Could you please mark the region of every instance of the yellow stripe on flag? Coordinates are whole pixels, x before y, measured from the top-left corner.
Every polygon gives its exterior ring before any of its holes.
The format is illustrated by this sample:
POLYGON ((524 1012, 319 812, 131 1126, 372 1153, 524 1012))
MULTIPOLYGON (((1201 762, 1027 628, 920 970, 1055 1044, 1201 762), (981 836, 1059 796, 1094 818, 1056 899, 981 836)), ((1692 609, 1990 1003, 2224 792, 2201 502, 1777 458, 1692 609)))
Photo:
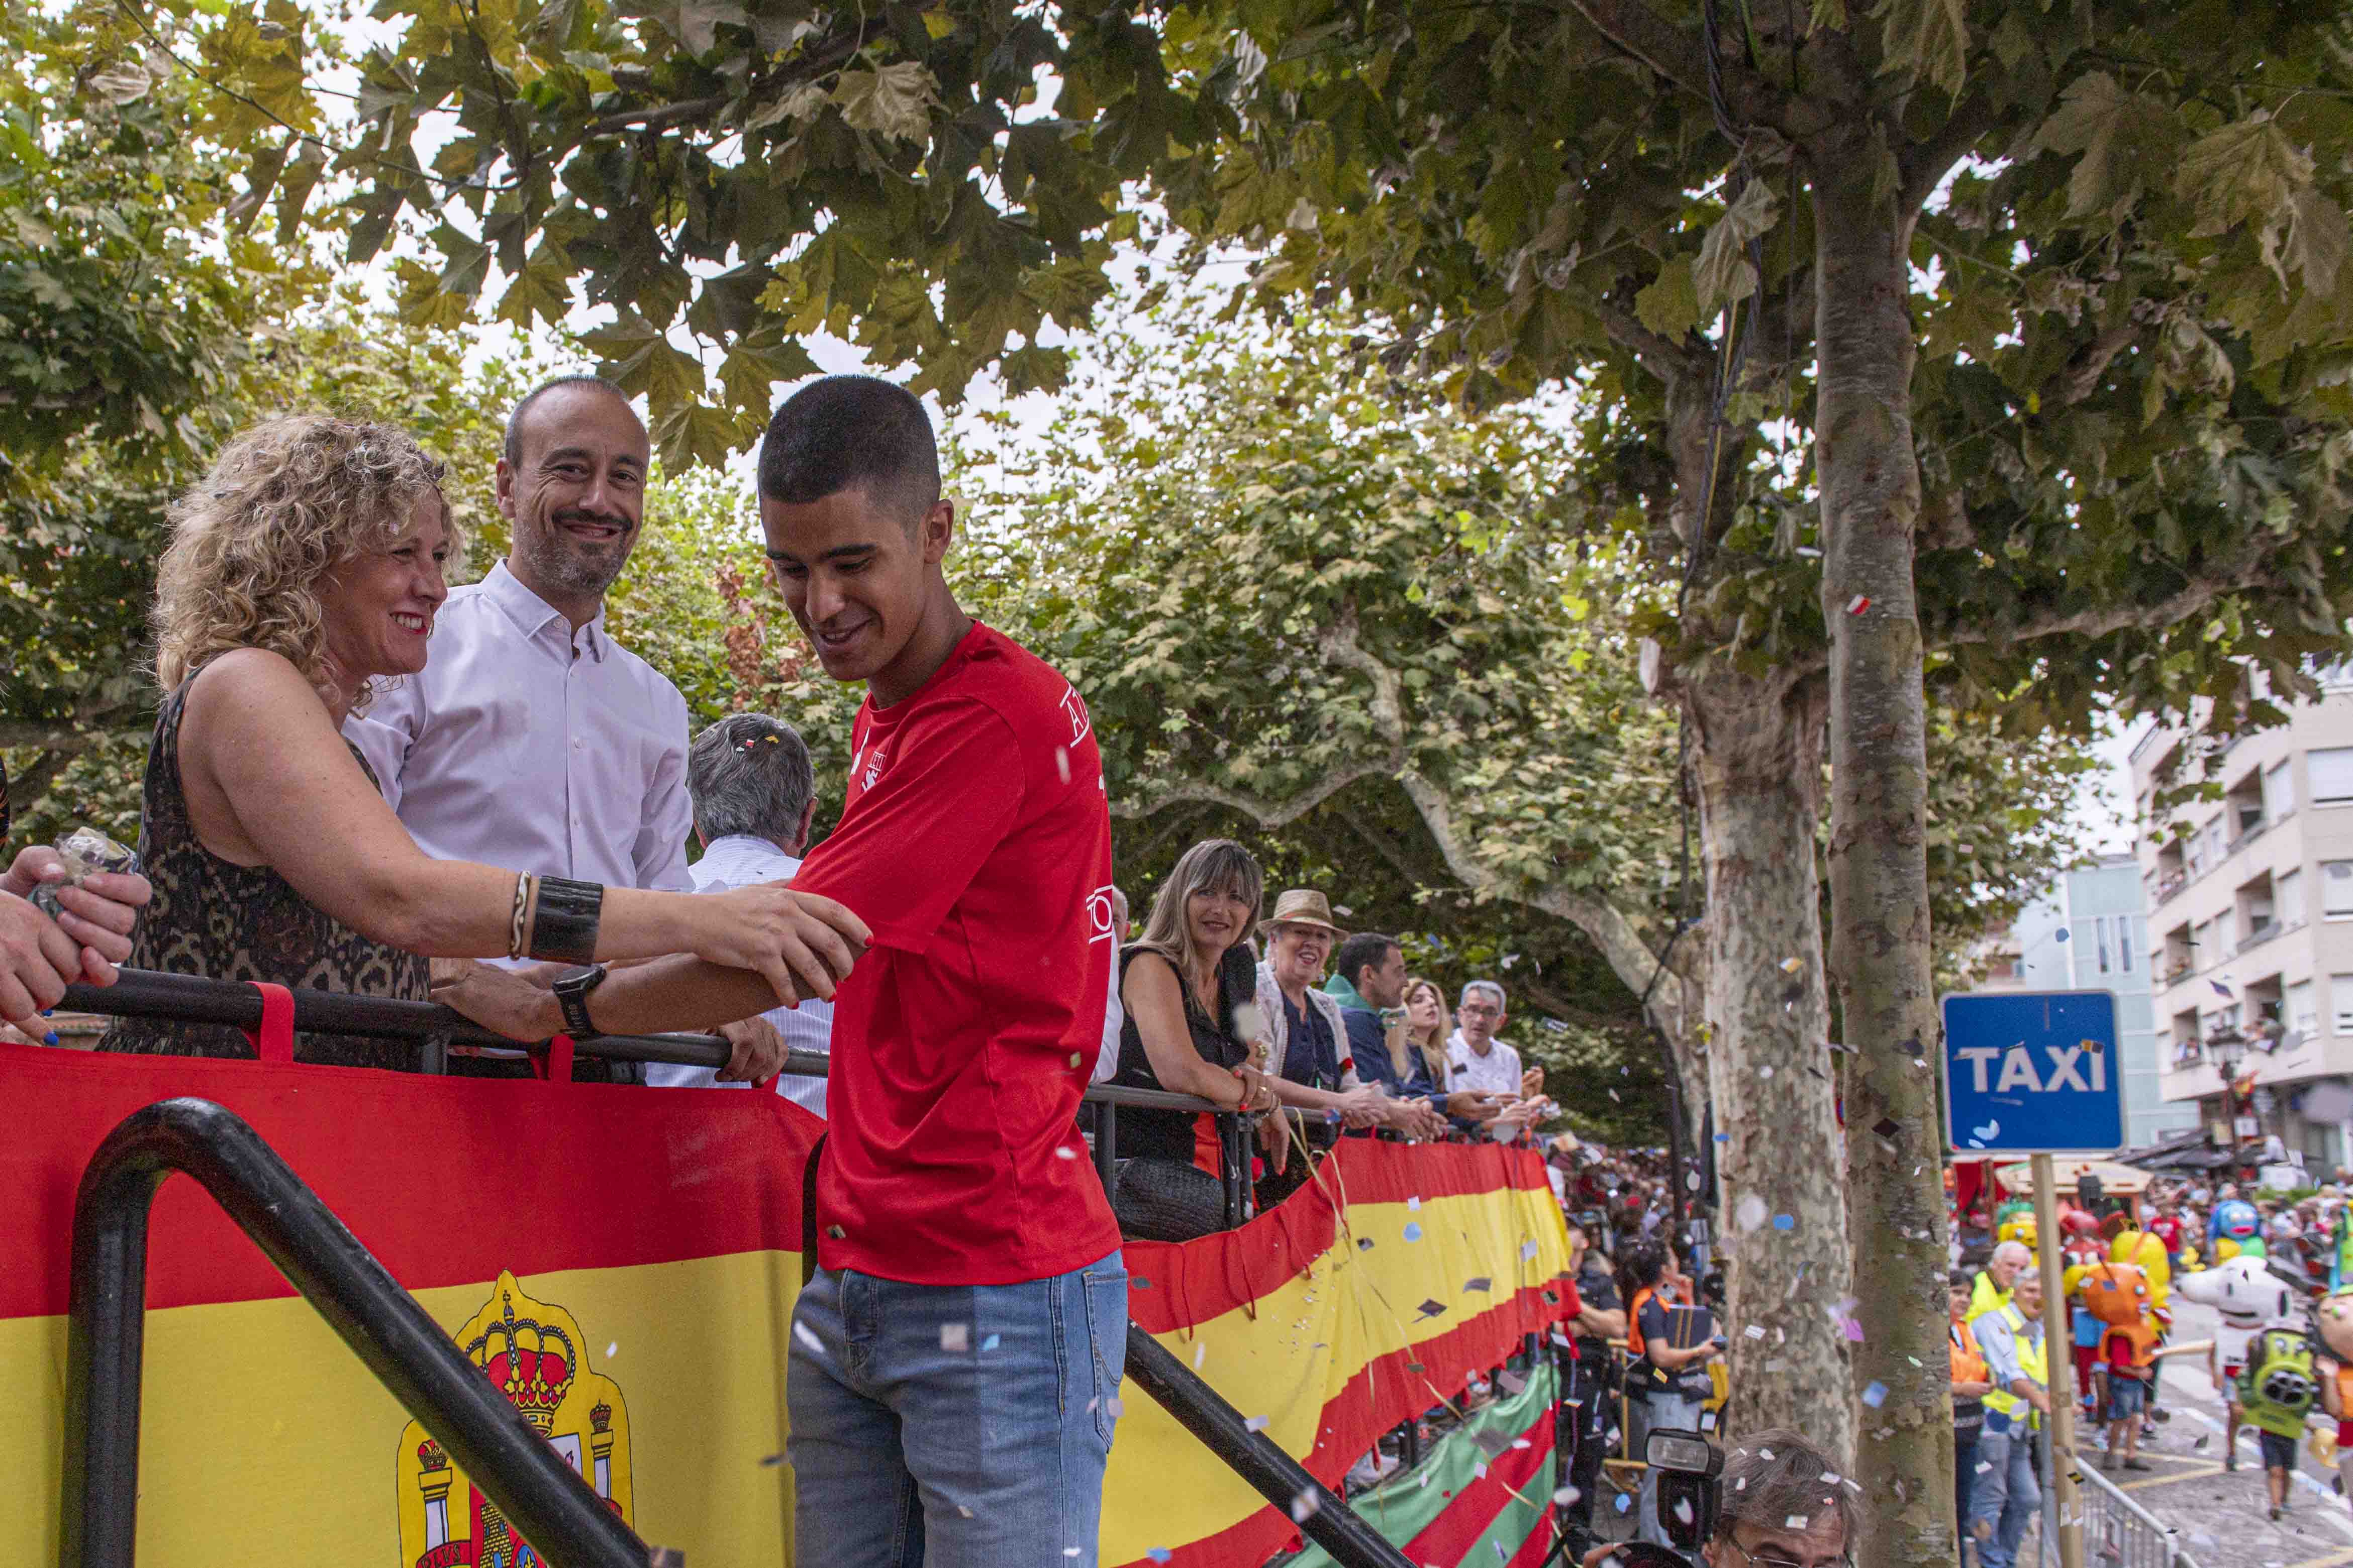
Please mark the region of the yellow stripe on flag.
MULTIPOLYGON (((141 1561, 174 1568, 246 1568, 256 1563, 304 1560, 387 1568, 412 1563, 423 1506, 401 1491, 419 1478, 407 1415, 301 1299, 284 1298, 155 1310, 147 1315, 139 1519, 141 1561)), ((626 1414, 626 1465, 632 1526, 649 1542, 683 1548, 691 1563, 786 1563, 791 1530, 790 1469, 779 1461, 786 1431, 784 1387, 790 1307, 800 1283, 797 1255, 750 1252, 670 1263, 549 1273, 520 1282, 529 1300, 559 1306, 579 1328, 575 1380, 610 1379, 626 1414)), ((30 1504, 0 1510, 0 1562, 55 1562, 66 1340, 62 1317, 0 1319, 0 1428, 13 1437, 0 1451, 0 1494, 30 1504)), ((452 1333, 493 1303, 494 1282, 420 1291, 420 1304, 452 1333)), ((597 1432, 583 1426, 576 1445, 584 1474, 593 1469, 597 1432)), ((462 1521, 467 1489, 460 1481, 445 1507, 462 1521)))

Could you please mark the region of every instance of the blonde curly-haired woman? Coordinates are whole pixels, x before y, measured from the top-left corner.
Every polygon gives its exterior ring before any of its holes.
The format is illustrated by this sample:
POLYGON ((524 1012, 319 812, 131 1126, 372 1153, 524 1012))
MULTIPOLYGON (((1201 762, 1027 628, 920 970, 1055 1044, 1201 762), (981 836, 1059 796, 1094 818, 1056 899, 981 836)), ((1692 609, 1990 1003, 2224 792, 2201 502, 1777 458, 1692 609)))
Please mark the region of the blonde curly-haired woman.
MULTIPOLYGON (((440 489, 442 468, 403 432, 379 423, 293 415, 250 428, 222 449, 209 475, 174 506, 153 614, 163 702, 144 779, 142 851, 155 893, 133 942, 135 967, 417 1000, 427 997, 429 957, 530 956, 576 963, 666 954, 699 955, 628 970, 595 994, 593 1026, 603 1033, 711 1026, 807 994, 829 996, 869 934, 856 917, 832 901, 765 886, 701 897, 596 886, 426 857, 403 827, 338 726, 366 701, 373 681, 421 671, 458 538, 440 489)), ((230 1026, 123 1020, 101 1040, 101 1050, 248 1057, 253 1047, 230 1026)), ((297 1037, 297 1059, 413 1069, 417 1047, 391 1041, 297 1037)))

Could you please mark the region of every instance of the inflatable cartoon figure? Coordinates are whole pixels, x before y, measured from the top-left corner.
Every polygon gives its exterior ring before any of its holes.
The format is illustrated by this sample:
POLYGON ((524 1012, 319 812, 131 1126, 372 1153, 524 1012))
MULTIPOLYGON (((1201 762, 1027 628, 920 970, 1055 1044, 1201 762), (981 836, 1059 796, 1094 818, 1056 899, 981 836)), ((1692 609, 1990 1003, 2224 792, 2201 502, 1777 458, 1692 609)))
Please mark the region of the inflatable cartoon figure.
POLYGON ((2219 1246, 2223 1240, 2235 1244, 2235 1255, 2262 1258, 2265 1251, 2260 1217, 2253 1205, 2236 1198, 2225 1200, 2216 1205, 2209 1224, 2210 1238, 2219 1246))
POLYGON ((2169 1258, 2161 1240, 2152 1233, 2137 1229, 2126 1229, 2116 1234, 2109 1245, 2108 1255, 2115 1261, 2135 1265, 2148 1282, 2152 1309, 2161 1310, 2166 1307, 2171 1283, 2169 1258))
POLYGON ((2038 1245, 2038 1223, 2031 1206, 2011 1213, 1997 1224, 1997 1242, 2017 1240, 2031 1249, 2038 1245))
POLYGON ((2295 1328, 2295 1292, 2258 1258, 2241 1256, 2178 1279, 2173 1289, 2189 1300, 2213 1309, 2221 1318, 2209 1363, 2218 1390, 2231 1399, 2223 1459, 2227 1468, 2236 1468, 2235 1438, 2243 1412, 2236 1395, 2240 1378, 2247 1367, 2251 1343, 2267 1325, 2295 1328))

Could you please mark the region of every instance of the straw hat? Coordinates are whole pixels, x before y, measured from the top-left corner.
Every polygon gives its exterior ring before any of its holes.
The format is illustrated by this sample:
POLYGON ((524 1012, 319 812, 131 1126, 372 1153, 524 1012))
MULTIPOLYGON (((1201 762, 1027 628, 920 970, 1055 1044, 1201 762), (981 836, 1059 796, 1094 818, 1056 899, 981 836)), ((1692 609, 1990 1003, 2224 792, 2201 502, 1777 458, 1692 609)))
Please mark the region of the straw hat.
POLYGON ((1348 934, 1335 923, 1327 899, 1324 893, 1311 889, 1293 889, 1282 891, 1278 897, 1273 913, 1258 927, 1259 935, 1264 939, 1277 925, 1287 924, 1318 927, 1329 932, 1336 942, 1348 934))

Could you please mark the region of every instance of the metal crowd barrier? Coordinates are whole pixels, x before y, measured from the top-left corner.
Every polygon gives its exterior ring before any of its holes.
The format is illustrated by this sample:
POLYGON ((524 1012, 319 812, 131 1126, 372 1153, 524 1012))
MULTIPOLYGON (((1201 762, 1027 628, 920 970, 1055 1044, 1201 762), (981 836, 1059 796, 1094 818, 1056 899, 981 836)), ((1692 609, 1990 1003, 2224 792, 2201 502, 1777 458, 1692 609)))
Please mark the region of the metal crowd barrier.
MULTIPOLYGON (((418 1045, 420 1071, 444 1073, 452 1046, 517 1048, 517 1041, 472 1022, 441 1004, 294 988, 294 1028, 301 1033, 411 1040, 418 1045)), ((215 1024, 251 1030, 261 1025, 261 996, 250 984, 126 967, 111 986, 72 985, 58 1006, 65 1010, 116 1016, 215 1024)), ((1108 1193, 1116 1186, 1116 1111, 1121 1107, 1209 1113, 1219 1118, 1225 1228, 1239 1227, 1253 1212, 1249 1124, 1240 1115, 1205 1100, 1162 1091, 1104 1084, 1091 1086, 1085 1096, 1098 1168, 1108 1193)), ((575 1055, 617 1061, 724 1068, 733 1051, 714 1034, 661 1034, 648 1036, 605 1036, 575 1040, 575 1055)), ((829 1062, 824 1053, 789 1052, 782 1071, 798 1076, 827 1077, 829 1062)))
MULTIPOLYGON (((153 1193, 174 1170, 195 1177, 398 1400, 551 1561, 566 1568, 643 1568, 650 1552, 463 1355, 399 1284, 248 1123, 214 1102, 186 1098, 157 1102, 132 1114, 111 1133, 87 1167, 78 1191, 73 1241, 60 1553, 62 1568, 132 1568, 135 1554, 147 1225, 153 1193)), ((1413 1568, 1403 1554, 1145 1331, 1130 1326, 1126 1368, 1140 1386, 1345 1568, 1413 1568)), ((439 1005, 295 990, 293 1028, 302 1032, 417 1039, 440 1068, 448 1044, 515 1045, 439 1005)), ((259 1027, 261 994, 247 984, 126 969, 111 987, 72 986, 61 1005, 76 1011, 259 1027)), ((1092 1087, 1105 1172, 1113 1170, 1116 1108, 1122 1105, 1219 1114, 1226 1156, 1229 1216, 1248 1213, 1247 1122, 1204 1100, 1116 1086, 1092 1087)), ((615 1059, 723 1067, 732 1051, 717 1036, 670 1035, 575 1040, 576 1053, 615 1059)), ((827 1058, 796 1051, 785 1070, 823 1076, 827 1058)))
POLYGON ((2079 1465, 2077 1497, 2084 1559, 2105 1568, 2199 1568, 2194 1560, 2179 1543, 2179 1531, 2160 1521, 2088 1463, 2079 1465))

